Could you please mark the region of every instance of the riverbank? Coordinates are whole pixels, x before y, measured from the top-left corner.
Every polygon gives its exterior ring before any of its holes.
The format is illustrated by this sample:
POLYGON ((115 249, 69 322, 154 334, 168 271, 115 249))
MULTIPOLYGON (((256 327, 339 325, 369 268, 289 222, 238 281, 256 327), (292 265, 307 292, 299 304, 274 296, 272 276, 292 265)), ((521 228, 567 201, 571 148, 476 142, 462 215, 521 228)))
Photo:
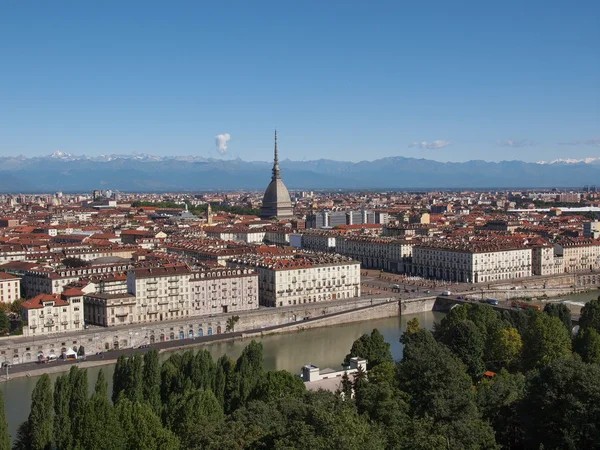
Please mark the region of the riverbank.
MULTIPOLYGON (((400 315, 398 303, 389 299, 383 299, 382 301, 352 309, 348 309, 273 326, 253 329, 244 331, 189 338, 160 342, 135 348, 108 351, 101 354, 87 355, 86 360, 66 361, 59 360, 55 362, 42 364, 35 362, 16 365, 9 369, 9 379, 40 376, 45 373, 54 373, 67 372, 73 364, 81 368, 94 367, 103 365, 114 364, 121 355, 131 356, 137 353, 144 353, 152 349, 156 349, 161 353, 181 350, 196 346, 201 346, 214 343, 223 343, 236 340, 252 339, 272 334, 297 332, 313 328, 319 328, 354 322, 361 322, 400 315)), ((5 375, 0 380, 4 382, 8 381, 5 375)))
MULTIPOLYGON (((429 311, 421 314, 402 317, 398 316, 368 321, 362 321, 302 330, 286 333, 271 334, 267 331, 261 336, 252 337, 263 344, 264 369, 268 371, 277 370, 285 370, 298 375, 302 366, 309 363, 314 364, 321 368, 339 368, 355 340, 365 333, 370 333, 375 327, 382 333, 386 342, 390 343, 393 357, 397 360, 402 358, 403 346, 399 339, 406 328, 407 321, 416 316, 423 328, 432 329, 435 322, 439 322, 443 317, 443 313, 429 311)), ((13 379, 11 375, 11 380, 6 383, 0 383, 0 387, 4 395, 10 434, 14 437, 18 426, 29 414, 31 395, 40 376, 22 377, 13 379)), ((203 343, 197 347, 185 346, 178 349, 172 348, 161 352, 160 358, 162 362, 176 352, 183 352, 191 348, 207 350, 215 360, 224 355, 234 360, 240 356, 249 342, 249 339, 232 339, 203 343)), ((116 362, 104 360, 101 366, 88 366, 87 371, 89 381, 89 394, 93 394, 94 384, 101 369, 108 383, 108 392, 112 392, 112 380, 116 362)), ((53 382, 61 374, 52 372, 49 377, 53 382)), ((70 365, 65 365, 62 371, 70 369, 70 365)), ((148 349, 139 349, 140 352, 148 349)))

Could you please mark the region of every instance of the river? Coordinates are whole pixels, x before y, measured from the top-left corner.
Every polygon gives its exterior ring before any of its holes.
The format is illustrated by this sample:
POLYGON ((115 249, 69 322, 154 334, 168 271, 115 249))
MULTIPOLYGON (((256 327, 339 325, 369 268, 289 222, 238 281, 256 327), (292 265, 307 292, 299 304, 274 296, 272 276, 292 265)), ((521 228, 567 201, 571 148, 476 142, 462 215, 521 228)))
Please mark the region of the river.
MULTIPOLYGON (((408 316, 397 317, 312 329, 294 333, 269 335, 260 339, 264 347, 264 369, 269 370, 287 370, 294 373, 300 373, 301 366, 308 363, 314 364, 322 368, 338 368, 355 340, 364 333, 369 333, 376 327, 384 336, 386 341, 390 343, 392 354, 395 359, 401 359, 403 347, 399 340, 408 320, 417 317, 422 327, 432 329, 434 322, 440 320, 444 313, 427 312, 408 316)), ((29 413, 31 395, 38 377, 20 377, 1 384, 5 402, 9 431, 14 439, 19 424, 26 419, 29 413)), ((231 342, 211 343, 188 348, 207 348, 215 359, 225 354, 235 360, 249 342, 248 340, 236 340, 231 342)), ((109 383, 109 392, 112 392, 112 377, 115 365, 111 364, 106 366, 88 368, 88 382, 91 394, 99 370, 103 369, 109 383)), ((163 359, 168 357, 172 352, 166 352, 160 355, 163 359)), ((61 374, 50 374, 51 380, 55 379, 61 374)))

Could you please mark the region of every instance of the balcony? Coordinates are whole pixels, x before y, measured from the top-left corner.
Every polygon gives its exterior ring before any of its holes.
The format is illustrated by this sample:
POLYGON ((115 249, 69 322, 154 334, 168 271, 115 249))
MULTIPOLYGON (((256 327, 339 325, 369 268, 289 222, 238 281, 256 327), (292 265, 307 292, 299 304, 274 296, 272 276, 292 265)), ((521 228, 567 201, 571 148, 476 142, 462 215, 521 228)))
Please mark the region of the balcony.
POLYGON ((61 324, 64 325, 68 325, 69 321, 68 323, 68 320, 65 320, 61 321, 61 324))
POLYGON ((170 302, 166 301, 160 301, 159 300, 158 305, 166 305, 170 302))
POLYGON ((118 317, 125 317, 129 315, 129 313, 127 312, 120 312, 115 314, 117 318, 118 317))

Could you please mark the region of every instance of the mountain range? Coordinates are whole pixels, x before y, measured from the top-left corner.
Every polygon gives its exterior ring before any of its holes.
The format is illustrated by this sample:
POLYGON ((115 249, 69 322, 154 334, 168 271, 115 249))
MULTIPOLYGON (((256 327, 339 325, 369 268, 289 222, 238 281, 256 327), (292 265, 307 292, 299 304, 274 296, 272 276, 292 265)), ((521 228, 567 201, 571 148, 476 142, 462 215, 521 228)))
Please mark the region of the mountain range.
MULTIPOLYGON (((34 157, 0 157, 0 192, 82 192, 97 189, 108 189, 133 192, 198 191, 241 189, 262 190, 269 184, 272 162, 251 162, 238 159, 227 160, 190 156, 173 156, 165 157, 142 154, 122 155, 80 156, 62 152, 56 152, 48 156, 34 157)), ((289 189, 349 189, 518 188, 580 187, 586 184, 600 184, 600 158, 563 159, 533 163, 520 161, 489 162, 478 160, 463 162, 441 162, 424 159, 400 157, 388 157, 371 161, 352 162, 323 159, 307 161, 281 160, 282 177, 289 189)))

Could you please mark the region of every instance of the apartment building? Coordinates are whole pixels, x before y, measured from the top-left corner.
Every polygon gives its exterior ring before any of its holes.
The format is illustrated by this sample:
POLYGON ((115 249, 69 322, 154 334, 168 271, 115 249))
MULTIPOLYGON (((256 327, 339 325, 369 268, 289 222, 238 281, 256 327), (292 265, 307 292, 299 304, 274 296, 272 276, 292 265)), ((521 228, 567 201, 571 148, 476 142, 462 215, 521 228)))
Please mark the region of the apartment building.
POLYGON ((23 335, 31 337, 48 335, 54 333, 58 333, 82 330, 84 325, 83 321, 84 313, 83 293, 75 289, 70 289, 60 294, 40 294, 33 298, 22 303, 21 308, 21 316, 25 324, 23 328, 23 335))
POLYGON ((191 271, 186 264, 171 264, 159 267, 147 267, 130 270, 127 275, 127 287, 128 293, 136 297, 136 304, 133 317, 133 322, 152 322, 180 318, 190 314, 191 295, 190 282, 191 271))
POLYGON ((346 237, 336 239, 336 252, 349 257, 360 262, 363 267, 367 268, 380 269, 392 272, 401 273, 405 272, 407 263, 412 255, 413 242, 394 238, 356 237, 346 237))
POLYGON ((276 258, 264 257, 256 255, 247 255, 242 258, 232 260, 228 264, 240 265, 254 268, 258 273, 259 298, 260 304, 264 306, 275 307, 352 298, 360 296, 360 263, 347 257, 336 255, 316 253, 299 253, 291 256, 276 258))
POLYGON ((191 296, 190 316, 200 316, 224 313, 232 313, 251 310, 259 308, 258 273, 249 268, 231 267, 201 271, 192 273, 189 281, 191 296))
POLYGON ((52 294, 56 294, 61 293, 65 286, 81 279, 85 278, 111 274, 117 272, 125 272, 131 265, 128 263, 119 263, 117 264, 96 265, 83 267, 62 269, 55 270, 45 267, 37 268, 32 270, 26 271, 22 279, 23 290, 26 298, 34 297, 41 293, 52 294))
POLYGON ((563 258, 563 272, 572 272, 596 270, 600 269, 600 241, 589 238, 566 238, 555 244, 554 249, 555 257, 563 258))
POLYGON ((292 235, 290 238, 290 243, 295 247, 301 249, 327 253, 335 251, 336 247, 336 241, 339 237, 339 235, 332 232, 309 232, 307 233, 292 235))
POLYGON ((86 323, 106 327, 136 323, 136 311, 137 303, 135 295, 127 293, 93 293, 84 295, 84 315, 86 323))
POLYGON ((20 278, 14 275, 8 274, 10 273, 0 272, 0 302, 4 303, 11 302, 20 298, 21 297, 20 288, 20 278))
POLYGON ((431 241, 413 246, 412 267, 412 273, 419 276, 452 281, 476 283, 524 278, 532 275, 532 249, 513 244, 490 241, 474 242, 458 242, 431 241))
POLYGON ((559 274, 564 272, 564 258, 561 256, 555 255, 555 250, 552 244, 546 242, 534 243, 531 244, 532 250, 532 275, 550 275, 559 274))

